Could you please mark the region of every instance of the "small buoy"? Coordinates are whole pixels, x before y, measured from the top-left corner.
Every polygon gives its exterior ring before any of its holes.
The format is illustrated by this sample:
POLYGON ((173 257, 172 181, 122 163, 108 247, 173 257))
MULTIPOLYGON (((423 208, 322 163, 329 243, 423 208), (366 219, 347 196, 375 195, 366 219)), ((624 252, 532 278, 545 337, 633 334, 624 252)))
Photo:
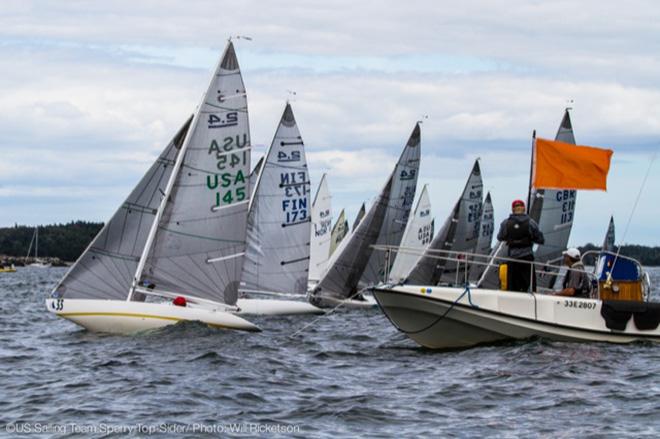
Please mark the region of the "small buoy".
POLYGON ((187 306, 187 302, 185 298, 186 297, 178 296, 173 300, 173 305, 178 306, 186 307, 187 306))

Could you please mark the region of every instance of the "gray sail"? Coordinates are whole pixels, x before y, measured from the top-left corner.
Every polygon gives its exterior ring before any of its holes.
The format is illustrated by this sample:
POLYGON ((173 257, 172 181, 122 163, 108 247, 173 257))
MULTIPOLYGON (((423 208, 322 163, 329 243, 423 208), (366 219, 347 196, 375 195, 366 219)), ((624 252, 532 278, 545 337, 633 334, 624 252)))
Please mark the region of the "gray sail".
POLYGON ((613 216, 611 216, 606 235, 603 243, 602 250, 612 252, 616 251, 615 246, 615 227, 614 223, 613 216))
POLYGON ((208 88, 186 140, 188 144, 180 171, 176 177, 170 197, 158 226, 153 245, 147 258, 140 282, 152 284, 156 290, 179 292, 195 297, 228 304, 236 302, 243 261, 249 193, 248 181, 251 155, 246 92, 233 45, 229 42, 208 88))
POLYGON ((395 254, 395 259, 389 277, 390 282, 396 283, 403 282, 414 266, 419 259, 419 255, 431 242, 434 236, 434 220, 431 214, 431 205, 426 184, 424 186, 416 206, 408 222, 400 245, 401 247, 400 251, 395 254))
MULTIPOLYGON (((561 190, 539 189, 530 191, 529 216, 536 221, 545 239, 545 243, 537 247, 534 253, 535 261, 539 263, 557 263, 561 261, 562 253, 567 247, 574 218, 576 195, 576 190, 561 190)), ((575 139, 568 109, 564 113, 558 130, 555 139, 565 143, 575 144, 575 139)), ((543 274, 541 269, 536 281, 539 287, 553 288, 557 277, 553 274, 543 274)))
POLYGON ((330 254, 330 246, 332 222, 332 217, 331 198, 328 187, 326 174, 323 174, 312 205, 312 221, 310 245, 310 258, 308 278, 310 282, 317 282, 325 271, 330 254))
MULTIPOLYGON (((432 252, 433 250, 474 252, 478 238, 483 186, 479 164, 476 160, 462 193, 444 224, 423 255, 418 261, 406 278, 406 283, 412 284, 435 285, 440 282, 457 283, 457 263, 446 259, 457 257, 441 252, 432 252), (445 259, 437 259, 438 256, 445 259)), ((463 284, 464 275, 458 281, 463 284)), ((465 264, 461 264, 463 270, 465 264)))
MULTIPOLYGON (((421 140, 420 125, 416 124, 401 154, 392 174, 392 185, 382 229, 379 233, 377 244, 384 245, 399 246, 404 233, 413 204, 419 171, 421 148, 421 140)), ((391 269, 392 259, 389 267, 385 267, 385 251, 375 251, 371 256, 361 280, 365 285, 373 285, 383 281, 385 272, 391 269)))
POLYGON ((366 212, 366 206, 364 202, 363 202, 354 221, 353 225, 351 229, 353 232, 355 229, 363 218, 366 212))
MULTIPOLYGON (((479 236, 474 254, 486 256, 491 254, 492 248, 492 240, 494 233, 494 211, 490 193, 487 193, 482 210, 481 219, 479 223, 479 236)), ((474 261, 479 263, 471 264, 469 275, 470 281, 474 282, 478 281, 485 269, 485 265, 481 265, 487 262, 487 259, 483 257, 476 257, 474 261)))
POLYGON ((250 199, 252 199, 257 180, 261 171, 264 160, 262 156, 254 167, 249 176, 249 187, 250 199))
POLYGON ((492 251, 488 260, 488 265, 483 272, 477 284, 478 288, 491 289, 500 289, 499 266, 502 260, 499 258, 504 258, 508 257, 508 247, 506 243, 502 241, 498 241, 492 251))
POLYGON ((310 230, 309 179, 303 142, 290 105, 287 103, 275 136, 266 156, 249 208, 247 230, 247 248, 242 277, 241 289, 250 290, 303 294, 307 291, 307 283, 310 252, 310 230))
POLYGON ((187 121, 149 169, 119 208, 92 241, 88 247, 54 289, 53 293, 54 297, 63 297, 77 299, 108 299, 125 300, 132 282, 142 252, 167 182, 170 177, 175 159, 190 125, 192 117, 187 121))
POLYGON ((329 255, 332 256, 349 231, 348 224, 346 218, 345 211, 346 210, 342 209, 336 222, 332 229, 331 236, 329 255))
MULTIPOLYGON (((483 182, 479 162, 475 161, 469 177, 459 202, 458 214, 456 218, 456 229, 452 239, 451 250, 457 252, 475 253, 479 237, 483 200, 483 182)), ((457 284, 465 284, 467 265, 464 263, 460 263, 453 261, 447 261, 443 267, 443 272, 440 278, 440 283, 457 284)), ((451 255, 452 258, 470 259, 470 257, 465 255, 451 255)))
POLYGON ((338 299, 344 299, 352 297, 357 293, 359 282, 370 256, 374 251, 372 246, 376 243, 387 208, 393 179, 390 177, 383 189, 355 231, 348 235, 330 259, 328 269, 312 293, 312 303, 319 303, 314 300, 328 297, 338 299))

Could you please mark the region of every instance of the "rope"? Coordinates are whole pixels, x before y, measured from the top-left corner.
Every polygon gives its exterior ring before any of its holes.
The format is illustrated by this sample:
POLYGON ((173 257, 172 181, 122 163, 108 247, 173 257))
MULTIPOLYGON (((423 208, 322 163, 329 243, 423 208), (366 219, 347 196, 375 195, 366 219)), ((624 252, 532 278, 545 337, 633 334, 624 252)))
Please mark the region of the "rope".
MULTIPOLYGON (((657 152, 654 152, 649 163, 646 173, 643 180, 639 191, 637 195, 626 226, 624 232, 621 242, 625 242, 626 237, 636 209, 642 193, 645 186, 653 164, 657 156, 657 152)), ((610 271, 608 275, 608 282, 611 282, 611 276, 621 251, 621 246, 618 246, 616 254, 610 271)))
POLYGON ((360 294, 364 290, 361 290, 356 292, 352 295, 341 301, 339 304, 320 315, 307 324, 302 327, 289 336, 289 338, 293 338, 301 332, 313 325, 318 321, 323 318, 328 316, 335 312, 336 310, 345 304, 350 300, 360 294))
POLYGON ((394 325, 396 329, 407 334, 417 334, 423 332, 436 325, 441 320, 447 316, 447 315, 462 298, 467 294, 468 302, 472 308, 480 308, 472 302, 470 288, 468 284, 465 284, 465 289, 457 299, 453 301, 449 308, 441 315, 430 324, 420 329, 413 331, 407 331, 403 329, 388 317, 389 321, 394 325))

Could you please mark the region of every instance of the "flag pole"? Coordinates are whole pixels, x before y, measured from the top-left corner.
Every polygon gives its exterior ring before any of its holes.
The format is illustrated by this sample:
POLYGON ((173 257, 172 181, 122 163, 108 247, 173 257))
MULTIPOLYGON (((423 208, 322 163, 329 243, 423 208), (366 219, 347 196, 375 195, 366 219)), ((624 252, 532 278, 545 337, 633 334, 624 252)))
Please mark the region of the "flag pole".
POLYGON ((535 154, 536 130, 533 130, 532 139, 532 146, 530 164, 529 183, 528 187, 527 208, 527 214, 530 215, 531 203, 531 198, 533 178, 535 159, 535 154))

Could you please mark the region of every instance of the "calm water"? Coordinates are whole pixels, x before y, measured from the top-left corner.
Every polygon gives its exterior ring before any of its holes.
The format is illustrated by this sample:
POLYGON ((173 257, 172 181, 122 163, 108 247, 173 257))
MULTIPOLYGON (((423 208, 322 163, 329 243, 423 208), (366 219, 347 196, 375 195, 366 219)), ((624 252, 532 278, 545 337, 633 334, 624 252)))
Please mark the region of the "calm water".
MULTIPOLYGON (((188 429, 182 436, 199 437, 201 428, 226 434, 231 428, 239 429, 239 436, 292 431, 298 437, 333 437, 357 435, 413 437, 420 436, 480 437, 484 435, 506 437, 660 437, 660 344, 617 345, 560 343, 541 341, 515 342, 454 352, 434 352, 419 348, 394 329, 379 310, 340 312, 321 319, 295 339, 288 336, 317 317, 251 318, 265 330, 258 334, 217 331, 198 324, 183 324, 152 333, 129 337, 92 334, 46 312, 42 299, 65 270, 25 268, 14 274, 0 274, 0 378, 0 435, 18 437, 13 427, 45 432, 41 437, 74 432, 82 437, 95 428, 99 438, 112 428, 137 428, 136 436, 146 436, 150 430, 177 432, 188 429)), ((650 269, 654 283, 660 285, 660 269, 650 269)))

